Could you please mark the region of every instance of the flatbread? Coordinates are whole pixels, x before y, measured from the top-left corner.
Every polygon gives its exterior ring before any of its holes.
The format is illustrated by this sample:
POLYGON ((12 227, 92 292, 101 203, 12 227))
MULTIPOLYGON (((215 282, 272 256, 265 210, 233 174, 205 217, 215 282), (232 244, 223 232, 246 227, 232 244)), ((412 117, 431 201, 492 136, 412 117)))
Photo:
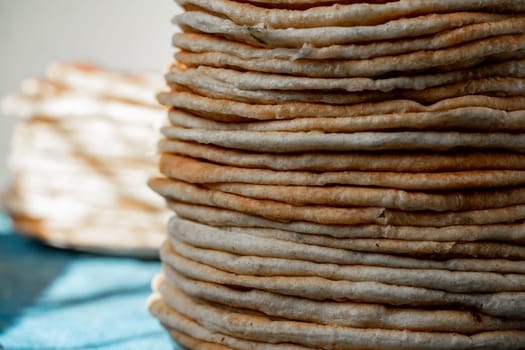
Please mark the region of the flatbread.
POLYGON ((523 303, 524 293, 463 294, 453 293, 420 288, 390 285, 374 282, 361 282, 335 281, 317 277, 269 277, 242 275, 225 272, 184 258, 177 254, 170 248, 165 243, 161 250, 161 257, 164 263, 163 269, 170 280, 169 270, 173 269, 183 275, 193 279, 231 286, 264 290, 275 293, 306 298, 314 300, 330 300, 385 304, 385 305, 418 307, 431 306, 450 307, 450 305, 459 306, 485 313, 492 316, 519 319, 523 319, 523 303))
POLYGON ((182 255, 190 254, 189 259, 211 265, 223 270, 231 268, 231 272, 249 275, 286 275, 285 271, 292 275, 317 275, 332 279, 344 279, 365 281, 374 277, 392 279, 384 283, 414 286, 424 282, 415 277, 424 278, 433 273, 439 276, 439 286, 433 277, 424 288, 442 289, 454 292, 488 292, 501 291, 501 289, 518 291, 523 290, 523 276, 510 274, 524 274, 525 268, 521 268, 523 257, 523 248, 515 260, 497 259, 459 259, 437 260, 358 252, 335 248, 329 248, 287 241, 244 233, 242 229, 233 231, 209 226, 179 219, 171 218, 168 229, 173 247, 182 255), (180 241, 208 251, 208 257, 203 250, 191 254, 192 248, 181 245, 180 241), (394 268, 383 275, 379 270, 367 269, 367 266, 394 268), (213 251, 235 254, 213 258, 213 251), (454 275, 451 271, 466 272, 488 272, 489 276, 482 273, 478 274, 459 273, 454 275), (428 273, 422 270, 411 273, 402 269, 413 269, 436 270, 428 273), (308 262, 333 265, 324 267, 314 264, 308 265, 308 262), (476 277, 480 280, 485 277, 491 281, 476 282, 476 277), (358 265, 368 272, 358 273, 358 265), (345 272, 343 267, 335 265, 351 265, 345 272), (261 259, 256 262, 257 257, 274 258, 269 260, 261 259), (279 259, 284 259, 288 262, 282 266, 279 259), (496 273, 510 273, 503 277, 496 273), (241 256, 248 256, 244 262, 241 256), (252 271, 259 266, 259 272, 252 271), (288 260, 301 260, 295 263, 288 260), (407 281, 412 275, 414 280, 407 281), (336 272, 341 267, 340 274, 336 272), (395 273, 395 268, 401 269, 395 273), (399 282, 405 277, 405 282, 399 282), (500 279, 500 284, 494 282, 500 279), (455 278, 456 275, 464 278, 455 278))
POLYGON ((217 52, 199 53, 192 53, 183 51, 176 53, 175 59, 179 62, 191 67, 203 65, 218 67, 233 67, 237 69, 302 76, 330 78, 335 77, 372 77, 394 72, 418 72, 437 67, 451 67, 455 69, 464 69, 472 67, 487 59, 503 54, 505 59, 517 59, 522 55, 521 51, 525 49, 524 34, 518 34, 489 38, 482 41, 477 41, 460 45, 450 48, 431 51, 421 51, 393 56, 379 57, 362 60, 332 60, 328 62, 304 59, 293 61, 278 59, 253 59, 247 60, 231 55, 217 52), (514 52, 517 57, 511 57, 514 52))
POLYGON ((361 44, 337 45, 318 47, 305 43, 299 48, 262 48, 221 38, 214 35, 188 32, 176 33, 173 37, 172 43, 175 47, 193 52, 220 52, 230 54, 243 59, 270 59, 277 58, 293 60, 302 59, 348 59, 353 60, 384 56, 393 56, 421 50, 437 50, 469 42, 502 35, 519 34, 523 33, 522 18, 510 18, 502 21, 483 23, 479 23, 465 26, 447 31, 437 33, 431 36, 411 38, 405 38, 393 41, 374 42, 361 44))
POLYGON ((154 293, 148 300, 148 310, 154 317, 158 318, 176 340, 193 350, 197 350, 194 345, 201 346, 201 350, 221 350, 230 349, 250 350, 254 349, 261 350, 313 350, 311 348, 290 344, 273 344, 249 341, 214 332, 211 332, 200 324, 169 307, 158 293, 154 293))
MULTIPOLYGON (((486 242, 445 241, 423 240, 408 240, 377 238, 336 238, 329 235, 323 235, 307 234, 277 229, 268 228, 234 227, 222 227, 229 232, 240 232, 258 237, 269 238, 323 247, 343 249, 354 251, 431 258, 437 259, 470 257, 477 258, 495 258, 518 259, 523 258, 523 242, 486 242)), ((517 229, 517 225, 511 226, 511 228, 517 229)), ((465 227, 461 227, 456 230, 460 231, 465 227)))
MULTIPOLYGON (((170 278, 179 289, 190 296, 210 302, 238 308, 259 311, 269 316, 330 325, 330 324, 362 328, 371 328, 445 332, 452 332, 472 334, 483 331, 523 329, 525 322, 520 320, 509 320, 496 318, 466 310, 433 310, 402 308, 394 308, 382 305, 374 304, 343 302, 317 301, 301 298, 291 297, 254 289, 244 291, 217 284, 190 279, 172 270, 169 270, 170 278)), ((170 294, 172 289, 172 283, 163 276, 158 274, 153 283, 155 288, 164 294, 170 294)))
MULTIPOLYGON (((472 235, 464 239, 460 238, 456 241, 446 241, 433 238, 430 233, 444 231, 439 229, 427 229, 415 227, 389 227, 390 231, 395 231, 394 238, 377 237, 377 234, 372 233, 372 237, 367 236, 363 238, 359 236, 359 229, 363 236, 372 231, 372 227, 347 227, 346 232, 355 232, 356 237, 337 237, 335 233, 330 234, 330 229, 342 229, 338 227, 326 227, 328 234, 322 231, 313 233, 289 231, 293 225, 283 225, 286 229, 271 227, 280 225, 270 223, 265 227, 257 226, 256 219, 253 227, 240 224, 236 226, 223 220, 211 219, 210 225, 217 226, 233 235, 239 233, 256 237, 282 240, 295 243, 323 247, 342 249, 360 252, 380 253, 440 259, 457 257, 523 259, 523 240, 510 241, 497 237, 495 241, 481 240, 472 235), (414 236, 417 236, 418 231, 423 231, 417 239, 399 235, 402 233, 415 232, 414 236)), ((524 225, 500 225, 496 228, 505 233, 513 232, 518 237, 524 225)), ((475 227, 462 226, 448 229, 448 231, 462 232, 466 236, 475 227)), ((203 221, 202 217, 193 218, 185 215, 185 208, 180 208, 181 213, 180 217, 199 222, 203 221)), ((478 227, 486 233, 496 229, 494 226, 485 228, 478 227)), ((206 210, 196 207, 197 215, 206 210)), ((212 210, 211 214, 215 214, 212 210)))
POLYGON ((411 17, 428 13, 448 13, 464 11, 474 11, 507 12, 516 13, 525 11, 525 4, 511 0, 463 0, 459 2, 454 0, 402 0, 380 5, 361 4, 337 5, 313 8, 309 10, 299 11, 292 11, 281 9, 274 9, 270 10, 263 8, 228 0, 219 0, 211 2, 204 0, 176 0, 180 5, 185 6, 193 5, 213 13, 221 14, 238 24, 256 26, 262 24, 267 27, 278 28, 303 28, 333 26, 341 25, 348 26, 379 24, 402 17, 411 17))
POLYGON ((47 120, 35 119, 15 126, 13 140, 14 148, 21 146, 25 149, 37 149, 48 154, 75 154, 76 156, 96 158, 96 157, 124 159, 132 159, 142 161, 153 161, 155 152, 155 133, 153 129, 130 124, 116 124, 106 119, 96 118, 89 118, 82 120, 71 118, 57 124, 47 120), (98 135, 97 142, 93 142, 93 135, 98 135))
MULTIPOLYGON (((447 245, 454 241, 454 247, 462 246, 460 242, 493 241, 499 242, 514 241, 525 242, 525 226, 522 222, 513 224, 457 225, 453 226, 433 227, 374 225, 326 225, 300 221, 289 222, 285 223, 266 219, 231 210, 178 202, 170 202, 170 206, 180 217, 218 227, 240 227, 246 230, 256 228, 257 233, 262 234, 266 229, 281 230, 280 238, 287 233, 294 235, 299 234, 306 234, 311 238, 304 238, 293 240, 308 244, 308 239, 314 240, 314 236, 318 235, 329 240, 333 236, 334 247, 345 248, 345 239, 379 239, 384 243, 386 239, 399 240, 408 247, 412 241, 443 242, 447 245)), ((436 250, 435 254, 440 254, 436 250)), ((325 240, 326 245, 330 246, 325 240)))
POLYGON ((214 145, 241 150, 282 153, 321 151, 341 152, 346 151, 381 151, 385 150, 402 151, 412 150, 417 151, 425 150, 444 151, 459 149, 473 149, 506 150, 521 152, 525 151, 525 135, 509 133, 476 133, 417 131, 379 132, 337 133, 307 132, 262 132, 189 129, 177 127, 166 127, 161 130, 166 138, 214 145))
POLYGON ((319 90, 326 91, 330 90, 354 92, 367 91, 375 91, 388 92, 394 90, 422 90, 437 86, 457 83, 469 80, 476 80, 494 77, 524 77, 525 61, 517 60, 482 66, 472 69, 439 73, 378 79, 362 78, 345 78, 337 79, 297 77, 274 74, 251 72, 241 72, 236 70, 203 66, 192 69, 182 69, 174 64, 166 75, 167 82, 182 84, 186 81, 196 82, 197 78, 205 76, 244 90, 282 90, 286 91, 295 90, 319 90), (184 79, 185 75, 189 79, 184 79))
POLYGON ((333 132, 358 132, 365 131, 433 130, 476 131, 521 131, 525 126, 525 111, 523 110, 509 112, 480 107, 465 107, 446 111, 432 112, 400 113, 377 115, 331 118, 299 118, 288 120, 262 121, 237 123, 225 123, 203 118, 193 114, 178 110, 169 111, 169 118, 172 125, 189 128, 219 130, 260 131, 286 131, 301 132, 310 131, 333 132))
MULTIPOLYGON (((261 26, 247 26, 239 25, 229 19, 201 11, 186 11, 176 16, 173 22, 184 29, 189 27, 193 31, 222 35, 231 40, 271 47, 299 47, 305 42, 317 47, 335 45, 390 40, 428 35, 473 24, 500 21, 513 17, 506 15, 492 13, 460 12, 441 14, 428 14, 417 17, 403 18, 372 26, 325 26, 321 28, 293 28, 279 29, 261 26)), ((511 15, 515 17, 520 15, 511 15)))
POLYGON ((321 206, 294 206, 289 204, 268 200, 258 200, 213 190, 207 190, 197 186, 178 181, 159 178, 152 178, 149 182, 150 187, 155 191, 165 197, 171 202, 184 202, 233 210, 282 222, 297 221, 305 221, 323 224, 345 225, 372 224, 404 226, 409 225, 442 227, 451 225, 476 224, 512 223, 525 218, 525 206, 519 205, 505 208, 442 213, 436 212, 404 212, 375 207, 355 208, 340 208, 321 206))
POLYGON ((239 183, 204 184, 205 188, 216 190, 227 193, 237 194, 248 198, 265 199, 297 205, 322 205, 336 207, 380 207, 408 211, 419 211, 424 210, 441 212, 492 209, 525 204, 525 188, 521 187, 506 189, 471 191, 464 193, 458 191, 454 192, 440 193, 412 192, 394 189, 367 187, 339 186, 306 186, 266 185, 239 183))
MULTIPOLYGON (((324 326, 313 323, 298 322, 283 320, 272 320, 267 317, 251 315, 242 313, 237 310, 228 309, 193 300, 178 290, 172 295, 165 296, 166 300, 161 301, 157 299, 156 306, 162 310, 167 309, 171 311, 164 311, 162 317, 163 322, 178 327, 177 323, 172 321, 174 315, 180 313, 196 321, 215 333, 236 336, 255 341, 266 341, 276 345, 282 343, 293 342, 307 346, 311 344, 317 348, 330 349, 372 349, 377 346, 383 349, 466 349, 479 346, 489 348, 493 346, 503 349, 515 349, 523 343, 520 331, 487 332, 469 336, 464 336, 451 333, 442 333, 398 331, 374 329, 359 329, 347 327, 324 326)), ((258 349, 256 345, 252 348, 258 349)))
MULTIPOLYGON (((525 171, 490 170, 478 171, 427 173, 373 172, 358 171, 334 172, 306 172, 278 171, 263 169, 255 169, 218 165, 172 154, 163 154, 160 160, 160 171, 169 177, 187 182, 208 184, 219 183, 238 183, 287 186, 316 186, 339 185, 369 186, 422 191, 441 190, 487 189, 494 187, 514 186, 525 183, 525 171)), ((457 196, 456 201, 464 195, 454 193, 446 196, 457 196)), ((408 200, 413 201, 414 197, 407 193, 408 200)), ((488 192, 484 192, 482 196, 490 196, 488 192)), ((364 193, 364 189, 358 189, 359 193, 364 193)), ((379 193, 380 189, 370 189, 379 193)), ((490 205, 488 199, 485 205, 490 205)))
POLYGON ((440 172, 482 170, 525 170, 525 155, 519 153, 501 152, 486 152, 422 153, 418 152, 404 153, 383 152, 379 153, 359 153, 355 152, 333 153, 276 154, 240 151, 209 145, 185 142, 178 140, 160 140, 159 145, 159 152, 177 154, 202 159, 212 162, 238 167, 287 171, 298 170, 323 172, 330 171, 349 171, 353 170, 366 171, 416 172, 440 172))
POLYGON ((126 201, 140 203, 145 209, 150 208, 159 209, 163 207, 162 200, 157 196, 153 195, 145 184, 151 169, 143 171, 136 171, 125 169, 121 171, 107 171, 87 168, 85 173, 73 172, 59 173, 60 167, 54 170, 34 168, 17 168, 16 173, 16 179, 13 185, 16 189, 18 194, 26 198, 32 198, 36 201, 36 197, 40 194, 44 197, 53 195, 57 197, 61 196, 76 197, 89 202, 92 192, 100 192, 93 201, 101 203, 105 202, 126 201))
MULTIPOLYGON (((336 1, 332 0, 270 0, 241 0, 238 2, 243 2, 267 6, 274 8, 279 8, 294 9, 299 8, 303 9, 308 8, 319 6, 324 6, 333 4, 336 1)), ((397 1, 398 0, 369 0, 365 1, 357 0, 344 0, 340 1, 337 1, 337 3, 343 4, 355 4, 360 3, 365 4, 382 4, 390 2, 397 1)))
POLYGON ((156 107, 158 106, 155 100, 155 93, 165 88, 165 84, 161 76, 156 74, 126 74, 107 71, 87 63, 61 62, 54 62, 48 66, 46 75, 50 80, 64 85, 73 90, 101 97, 107 97, 140 103, 156 107))
POLYGON ((213 249, 205 249, 197 248, 172 238, 171 241, 180 255, 197 262, 231 273, 258 276, 304 276, 325 278, 331 280, 362 282, 377 282, 394 285, 424 288, 447 291, 457 293, 485 293, 511 291, 519 292, 523 290, 525 275, 513 274, 502 275, 490 272, 463 272, 443 270, 413 269, 405 269, 360 265, 345 265, 326 263, 317 263, 303 260, 240 255, 213 249))
POLYGON ((3 113, 10 116, 26 119, 41 117, 62 122, 68 119, 104 118, 113 122, 139 126, 143 128, 157 129, 164 124, 165 112, 159 105, 153 106, 141 105, 118 100, 103 98, 73 90, 65 89, 53 82, 40 79, 28 79, 24 81, 25 91, 19 94, 13 94, 4 98, 1 105, 3 113))
POLYGON ((473 95, 485 95, 518 96, 525 92, 525 78, 497 77, 476 80, 472 79, 442 86, 430 88, 425 90, 397 90, 386 93, 374 91, 356 92, 352 93, 342 92, 324 92, 265 90, 243 90, 233 85, 213 78, 199 72, 193 71, 176 75, 176 89, 182 91, 188 89, 205 96, 216 98, 224 98, 243 102, 264 103, 313 102, 339 105, 363 103, 373 101, 382 101, 386 99, 402 99, 415 101, 425 104, 429 104, 452 98, 473 95))
POLYGON ((226 347, 218 344, 206 342, 193 338, 185 334, 169 328, 170 327, 165 327, 168 332, 173 339, 180 345, 182 345, 185 349, 204 350, 227 350, 233 348, 226 347))
POLYGON ((250 104, 223 99, 214 99, 187 92, 179 92, 175 93, 159 93, 159 101, 164 105, 192 111, 209 119, 235 122, 239 121, 285 119, 302 118, 337 117, 349 117, 398 113, 442 111, 459 108, 476 106, 500 110, 512 111, 525 109, 525 97, 520 96, 510 97, 480 96, 467 96, 445 100, 426 106, 414 101, 404 100, 394 100, 345 106, 307 103, 290 103, 270 105, 264 104, 250 104))
POLYGON ((170 294, 163 295, 163 299, 174 309, 188 317, 194 319, 212 331, 255 341, 266 341, 272 343, 282 343, 290 342, 306 346, 313 346, 328 349, 372 349, 376 348, 387 349, 461 349, 483 347, 487 345, 500 349, 515 349, 525 344, 523 332, 517 331, 503 331, 482 333, 470 336, 463 336, 452 333, 418 332, 372 329, 359 329, 347 327, 325 326, 317 324, 283 320, 272 320, 267 317, 244 314, 237 311, 196 301, 174 288, 170 294))

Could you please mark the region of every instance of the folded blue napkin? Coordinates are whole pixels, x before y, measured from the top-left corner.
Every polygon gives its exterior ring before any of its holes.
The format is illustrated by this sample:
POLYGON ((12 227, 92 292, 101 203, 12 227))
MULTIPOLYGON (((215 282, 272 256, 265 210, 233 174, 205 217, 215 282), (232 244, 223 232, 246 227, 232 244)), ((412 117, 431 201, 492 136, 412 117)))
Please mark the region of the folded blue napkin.
POLYGON ((158 261, 148 261, 126 258, 106 257, 60 250, 47 247, 13 233, 10 227, 8 218, 0 213, 0 349, 12 350, 55 349, 61 350, 72 349, 181 349, 173 343, 158 322, 149 315, 145 308, 145 302, 150 293, 150 279, 161 269, 158 261))

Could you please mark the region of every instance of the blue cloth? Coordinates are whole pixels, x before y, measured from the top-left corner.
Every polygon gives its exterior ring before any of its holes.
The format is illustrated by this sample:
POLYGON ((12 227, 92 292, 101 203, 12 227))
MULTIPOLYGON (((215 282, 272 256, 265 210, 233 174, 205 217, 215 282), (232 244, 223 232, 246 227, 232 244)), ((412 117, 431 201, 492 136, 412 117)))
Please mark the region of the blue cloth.
POLYGON ((124 258, 106 257, 60 250, 47 247, 12 233, 8 218, 0 213, 0 350, 101 349, 181 349, 170 341, 166 332, 146 311, 145 302, 150 293, 150 280, 160 269, 160 262, 124 258))

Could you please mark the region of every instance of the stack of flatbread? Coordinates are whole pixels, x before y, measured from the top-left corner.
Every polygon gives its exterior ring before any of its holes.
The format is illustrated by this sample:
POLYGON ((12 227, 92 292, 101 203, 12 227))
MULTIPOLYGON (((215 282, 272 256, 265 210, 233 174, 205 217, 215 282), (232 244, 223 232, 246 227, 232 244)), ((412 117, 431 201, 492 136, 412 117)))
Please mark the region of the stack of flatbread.
POLYGON ((174 36, 174 45, 180 49, 166 78, 172 91, 158 95, 161 103, 169 107, 170 126, 163 128, 160 168, 164 176, 150 179, 150 187, 166 198, 175 215, 168 224, 169 238, 161 249, 163 271, 154 281, 149 308, 177 341, 191 349, 525 349, 525 133, 525 1, 483 0, 317 1, 303 0, 177 0, 186 10, 174 20, 184 31, 174 36))
POLYGON ((6 205, 13 217, 16 228, 21 232, 58 246, 125 254, 153 256, 165 237, 164 228, 167 217, 164 202, 152 193, 145 183, 155 171, 157 161, 155 147, 165 115, 164 109, 156 103, 155 95, 164 85, 161 76, 119 74, 80 64, 57 63, 49 66, 46 79, 28 79, 21 84, 21 93, 6 97, 3 103, 4 114, 26 118, 16 127, 13 137, 10 165, 13 172, 13 184, 6 196, 6 205))

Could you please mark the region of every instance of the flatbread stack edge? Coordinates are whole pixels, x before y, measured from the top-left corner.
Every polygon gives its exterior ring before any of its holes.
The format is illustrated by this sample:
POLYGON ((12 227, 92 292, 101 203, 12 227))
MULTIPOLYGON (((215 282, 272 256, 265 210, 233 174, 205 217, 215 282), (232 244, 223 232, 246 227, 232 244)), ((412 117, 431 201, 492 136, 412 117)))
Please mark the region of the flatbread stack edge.
POLYGON ((168 109, 168 125, 162 129, 159 164, 161 175, 150 178, 149 186, 163 197, 175 215, 168 221, 168 237, 160 249, 163 270, 154 280, 149 310, 181 345, 198 349, 525 349, 525 118, 525 7, 519 1, 437 1, 403 0, 398 1, 220 0, 178 0, 185 11, 173 20, 183 31, 173 36, 175 60, 165 76, 170 89, 157 97, 168 109))
POLYGON ((110 254, 156 257, 156 251, 164 237, 163 226, 168 218, 162 200, 151 194, 145 183, 146 179, 155 173, 155 143, 158 138, 157 131, 164 123, 164 112, 155 99, 155 93, 163 88, 161 76, 142 74, 124 74, 107 71, 87 64, 73 63, 53 63, 48 68, 45 78, 33 78, 22 81, 19 93, 8 96, 2 102, 3 114, 22 118, 15 128, 9 160, 13 181, 3 199, 17 231, 51 245, 110 254))

